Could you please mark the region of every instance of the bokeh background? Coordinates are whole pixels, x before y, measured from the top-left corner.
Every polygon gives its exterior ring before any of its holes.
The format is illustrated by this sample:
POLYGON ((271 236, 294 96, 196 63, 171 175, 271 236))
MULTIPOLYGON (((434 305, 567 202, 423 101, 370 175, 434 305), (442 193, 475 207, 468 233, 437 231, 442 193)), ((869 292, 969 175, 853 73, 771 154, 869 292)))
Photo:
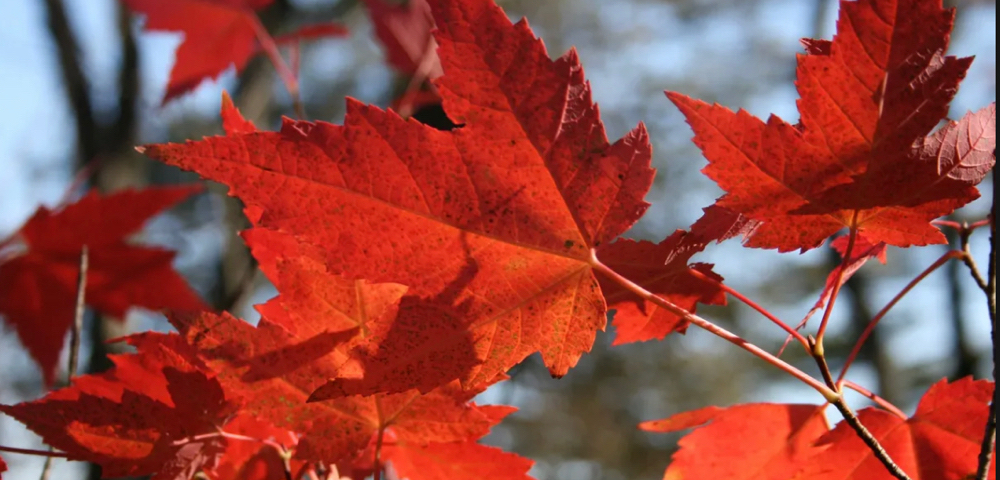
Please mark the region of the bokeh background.
MULTIPOLYGON (((176 101, 160 105, 180 34, 141 31, 142 19, 124 12, 116 0, 3 0, 0 11, 0 237, 13 233, 38 206, 58 204, 83 163, 101 157, 101 166, 91 185, 102 190, 195 181, 194 176, 151 162, 131 150, 137 144, 198 138, 219 133, 218 105, 222 89, 231 92, 241 110, 261 128, 276 128, 282 115, 292 115, 291 100, 266 58, 260 57, 238 76, 232 69, 176 101)), ((658 175, 647 200, 654 205, 628 236, 658 241, 675 229, 687 227, 722 192, 698 171, 706 163, 690 140, 692 133, 662 92, 668 89, 765 117, 772 113, 796 122, 794 71, 800 37, 828 38, 834 33, 838 4, 832 0, 621 0, 500 0, 512 20, 525 17, 554 57, 576 47, 612 141, 641 121, 650 129, 658 175)), ((704 406, 756 401, 819 403, 819 395, 724 341, 695 329, 662 341, 609 348, 614 330, 599 335, 593 351, 562 380, 552 380, 534 355, 511 371, 512 379, 485 392, 479 402, 512 404, 520 408, 489 436, 486 441, 536 460, 532 475, 541 480, 659 479, 679 437, 637 431, 638 422, 704 406)), ((929 384, 938 379, 991 375, 986 304, 961 264, 953 262, 923 282, 879 325, 849 377, 910 412, 929 384)), ((355 0, 279 0, 260 16, 273 33, 322 20, 336 21, 351 29, 348 37, 307 42, 302 51, 300 82, 308 119, 341 122, 345 95, 386 107, 408 82, 387 66, 362 2, 355 0)), ((211 304, 228 305, 254 322, 252 306, 276 294, 264 280, 247 273, 250 263, 234 232, 245 226, 234 203, 217 187, 150 223, 143 240, 178 250, 177 266, 211 304), (255 279, 249 295, 240 295, 247 276, 255 279)), ((714 264, 728 282, 790 323, 797 323, 814 302, 837 257, 826 247, 802 254, 744 249, 733 240, 695 257, 714 264)), ((890 248, 888 265, 868 264, 849 284, 835 313, 827 350, 836 369, 869 318, 948 247, 935 246, 903 250, 890 248)), ((945 1, 959 10, 950 53, 977 57, 952 106, 952 119, 996 100, 996 5, 990 0, 945 1)), ((8 404, 42 396, 41 375, 9 328, 0 323, 0 401, 8 404)), ((105 318, 88 316, 84 358, 91 371, 106 367, 104 339, 143 329, 170 329, 158 315, 136 310, 122 326, 105 318)), ((775 352, 785 338, 777 329, 744 305, 701 310, 708 317, 775 352)), ((39 441, 10 418, 0 418, 0 444, 40 449, 39 441)), ((6 454, 11 479, 38 479, 42 459, 6 454)), ((983 198, 955 214, 956 219, 980 219, 987 214, 993 189, 988 179, 981 187, 983 198)), ((90 466, 57 461, 51 479, 99 478, 90 466)), ((984 231, 972 237, 973 254, 984 262, 989 242, 984 231)), ((812 362, 792 347, 783 357, 812 373, 812 362)), ((853 406, 864 406, 864 398, 850 397, 853 406)))

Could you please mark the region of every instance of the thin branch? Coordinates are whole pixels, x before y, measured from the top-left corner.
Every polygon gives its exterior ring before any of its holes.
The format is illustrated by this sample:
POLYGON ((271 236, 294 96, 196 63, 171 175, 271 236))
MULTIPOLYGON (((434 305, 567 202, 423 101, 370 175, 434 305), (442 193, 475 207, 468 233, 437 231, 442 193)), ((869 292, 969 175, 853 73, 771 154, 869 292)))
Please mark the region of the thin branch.
POLYGON ((884 307, 873 317, 864 331, 859 337, 840 372, 837 382, 842 381, 860 351, 863 344, 871 334, 877 324, 888 312, 904 296, 921 281, 934 271, 942 266, 949 260, 963 257, 963 252, 956 250, 949 250, 910 282, 884 307))
POLYGON ((18 448, 14 447, 9 447, 0 445, 0 451, 27 455, 51 457, 66 458, 69 456, 65 453, 50 451, 18 448))
POLYGON ((892 459, 871 433, 860 421, 854 413, 847 405, 842 396, 835 401, 831 402, 840 412, 846 421, 873 452, 878 460, 883 464, 890 474, 900 480, 912 480, 892 459))
POLYGON ((858 211, 855 211, 853 216, 849 235, 848 244, 844 253, 842 262, 836 278, 835 282, 816 336, 816 345, 822 346, 825 334, 833 309, 842 287, 844 274, 847 270, 856 241, 857 235, 857 229, 856 227, 858 211))
POLYGON ((886 410, 894 414, 905 421, 909 417, 897 407, 887 400, 879 396, 867 389, 849 380, 844 380, 840 383, 845 387, 849 388, 862 395, 868 398, 886 410))
POLYGON ((688 272, 694 276, 704 281, 714 284, 727 293, 731 295, 758 312, 775 324, 783 329, 792 337, 799 341, 805 348, 808 344, 807 340, 803 335, 783 321, 778 318, 766 309, 733 288, 700 272, 695 269, 688 269, 688 272))
MULTIPOLYGON (((909 476, 896 464, 878 441, 860 421, 849 407, 841 394, 830 403, 836 406, 848 424, 869 448, 877 458, 893 476, 900 480, 911 480, 909 476)), ((839 393, 841 388, 834 382, 824 354, 822 344, 809 338, 813 353, 813 357, 817 364, 827 385, 839 393)))
POLYGON ((74 319, 71 331, 71 340, 69 357, 68 376, 70 379, 76 375, 78 371, 81 335, 85 310, 85 294, 87 282, 87 276, 89 265, 89 249, 87 245, 84 245, 81 250, 77 288, 77 292, 74 319))
POLYGON ((381 450, 384 437, 384 432, 385 428, 384 424, 383 414, 380 401, 377 398, 375 404, 379 419, 379 424, 373 458, 373 480, 381 480, 381 450))
POLYGON ((267 56, 271 61, 279 77, 285 85, 290 95, 293 104, 293 108, 298 119, 305 120, 306 116, 303 104, 301 98, 300 90, 296 72, 292 71, 282 56, 273 38, 257 17, 254 17, 252 23, 257 39, 267 56))
POLYGON ((595 250, 591 250, 589 262, 592 268, 637 295, 681 317, 691 323, 747 351, 793 376, 814 389, 831 402, 840 397, 838 393, 804 372, 737 335, 654 294, 608 267, 597 259, 595 250))
MULTIPOLYGON (((979 287, 987 296, 990 295, 989 286, 989 282, 982 274, 971 253, 969 241, 971 230, 964 229, 960 231, 961 249, 964 254, 962 258, 963 263, 969 268, 970 274, 976 282, 979 287)), ((992 243, 994 239, 991 233, 991 249, 993 248, 992 243)))
MULTIPOLYGON (((85 295, 87 280, 87 273, 89 265, 89 249, 87 245, 83 245, 81 250, 77 286, 76 302, 74 316, 74 320, 71 327, 71 338, 69 358, 68 357, 67 379, 70 380, 77 374, 81 334, 85 309, 85 295)), ((40 480, 48 480, 50 475, 54 457, 48 456, 43 464, 40 476, 40 480)), ((50 445, 49 449, 50 453, 53 449, 50 445)))
MULTIPOLYGON (((988 309, 991 322, 991 329, 994 388, 992 405, 988 406, 989 410, 988 417, 984 431, 984 435, 978 458, 977 480, 986 480, 991 471, 992 455, 996 442, 996 411, 998 403, 998 392, 996 386, 996 360, 998 352, 998 344, 996 322, 996 256, 997 242, 995 220, 996 192, 994 192, 994 199, 990 216, 990 246, 987 287, 985 291, 987 297, 988 309)), ((994 189, 996 188, 997 170, 994 165, 992 174, 994 189)))

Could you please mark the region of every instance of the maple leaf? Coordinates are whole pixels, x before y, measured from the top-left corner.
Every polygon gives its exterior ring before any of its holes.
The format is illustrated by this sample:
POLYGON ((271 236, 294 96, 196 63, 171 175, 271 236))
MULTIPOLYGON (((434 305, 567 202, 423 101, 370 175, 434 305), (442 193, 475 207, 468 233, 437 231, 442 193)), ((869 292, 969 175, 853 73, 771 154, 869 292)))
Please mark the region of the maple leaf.
MULTIPOLYGON (((933 385, 922 398, 914 415, 905 420, 881 410, 870 408, 859 411, 858 417, 901 469, 916 479, 957 480, 973 477, 977 467, 977 460, 993 390, 993 382, 966 378, 950 383, 943 379, 933 385)), ((804 469, 795 476, 795 480, 886 480, 894 478, 857 435, 844 421, 819 440, 818 444, 827 447, 803 465, 804 469)), ((996 469, 990 469, 989 478, 996 479, 996 469)))
POLYGON ((940 1, 863 0, 856 2, 842 1, 837 34, 832 42, 807 41, 807 54, 798 56, 797 81, 800 124, 793 126, 772 115, 766 123, 741 110, 735 113, 718 105, 710 105, 670 91, 666 94, 684 114, 695 133, 695 141, 710 163, 703 171, 728 193, 717 204, 763 222, 747 245, 784 251, 813 248, 843 227, 854 228, 872 244, 885 243, 902 247, 945 242, 944 236, 928 222, 979 197, 975 186, 995 162, 995 106, 990 106, 924 138, 947 113, 948 106, 972 59, 944 56, 953 22, 954 10, 942 10, 940 1))
MULTIPOLYGON (((192 90, 206 78, 215 78, 232 63, 240 73, 249 61, 260 49, 261 35, 267 35, 255 12, 270 5, 275 0, 121 0, 132 10, 146 15, 145 30, 178 31, 184 32, 184 40, 178 48, 163 103, 192 90)), ((347 34, 345 28, 334 25, 313 25, 274 40, 277 44, 297 39, 347 34)))
POLYGON ((70 459, 89 461, 101 465, 104 474, 111 477, 154 474, 153 480, 186 480, 203 468, 210 468, 224 451, 225 441, 219 436, 197 437, 216 432, 239 407, 227 399, 218 382, 188 363, 184 356, 169 352, 170 340, 158 341, 169 336, 161 334, 147 334, 139 340, 140 354, 112 356, 116 368, 106 373, 74 377, 73 386, 52 392, 39 400, 12 405, 0 405, 1 411, 20 421, 43 438, 46 443, 65 452, 70 459))
POLYGON ((93 191, 76 203, 57 211, 41 207, 13 238, 23 244, 15 254, 0 261, 0 312, 15 329, 21 341, 41 368, 46 384, 52 385, 65 337, 73 320, 81 251, 85 244, 88 248, 89 262, 85 295, 87 304, 120 320, 132 305, 152 309, 202 310, 208 307, 171 266, 174 254, 165 250, 134 246, 126 242, 125 237, 139 229, 149 218, 199 190, 198 186, 149 188, 143 191, 128 190, 102 197, 93 191))
MULTIPOLYGON (((704 209, 704 215, 692 226, 690 231, 678 230, 659 244, 624 239, 599 247, 596 254, 609 267, 653 293, 690 312, 695 313, 697 304, 724 305, 727 299, 719 286, 723 279, 711 270, 712 265, 701 263, 688 265, 689 260, 713 241, 720 242, 732 237, 749 235, 758 223, 716 205, 704 209), (715 281, 709 281, 692 274, 691 269, 715 281)), ((598 278, 609 308, 615 310, 613 324, 616 328, 616 336, 613 345, 662 338, 673 332, 684 332, 689 323, 676 314, 662 308, 602 276, 598 278)))
POLYGON ((693 428, 697 429, 680 440, 680 446, 664 476, 665 480, 669 479, 768 480, 786 479, 801 468, 803 460, 811 458, 818 450, 812 443, 829 430, 821 407, 814 405, 760 404, 739 405, 727 408, 708 407, 675 415, 666 419, 644 422, 639 427, 644 430, 654 432, 671 432, 693 428))
POLYGON ((336 353, 301 341, 262 319, 257 329, 242 321, 226 315, 218 316, 206 313, 195 317, 173 319, 174 323, 193 346, 201 350, 206 362, 220 373, 218 378, 226 390, 244 398, 247 411, 278 426, 303 433, 295 457, 303 459, 337 461, 350 458, 369 443, 379 432, 389 430, 403 440, 424 444, 434 441, 463 441, 484 436, 492 424, 488 415, 467 402, 479 391, 464 392, 454 383, 425 394, 413 390, 394 395, 355 396, 320 402, 307 403, 310 393, 322 384, 339 363, 336 353), (311 358, 306 359, 303 352, 311 352, 311 358))
POLYGON ((606 319, 606 306, 591 267, 591 249, 607 243, 630 227, 649 205, 642 200, 653 179, 647 133, 642 124, 612 145, 608 142, 574 50, 553 62, 523 20, 513 26, 502 11, 490 2, 452 0, 432 3, 439 53, 446 75, 436 80, 447 114, 464 126, 448 131, 438 131, 349 99, 344 126, 286 120, 281 131, 234 134, 181 145, 149 145, 144 150, 147 155, 229 185, 232 193, 262 214, 255 225, 295 236, 298 241, 322 247, 320 259, 332 272, 375 282, 393 282, 407 285, 407 310, 399 309, 392 335, 405 347, 405 336, 434 339, 415 348, 382 348, 383 355, 371 356, 364 368, 387 373, 385 378, 366 374, 364 383, 343 384, 343 394, 366 394, 419 387, 423 392, 443 383, 423 380, 426 375, 462 379, 467 387, 487 382, 537 350, 554 376, 562 376, 591 345, 606 319))
POLYGON ((414 390, 392 395, 341 398, 324 402, 306 403, 311 393, 328 379, 351 370, 345 367, 352 359, 345 353, 391 321, 407 288, 394 284, 372 284, 358 280, 348 280, 328 273, 323 265, 305 255, 291 255, 289 249, 301 247, 286 235, 255 228, 243 234, 264 271, 274 282, 282 294, 258 308, 262 316, 256 327, 225 314, 173 315, 170 319, 199 357, 216 372, 225 392, 244 399, 246 411, 279 427, 302 433, 296 452, 297 458, 328 461, 349 460, 382 432, 389 432, 399 440, 420 446, 432 442, 462 442, 481 438, 496 421, 493 410, 467 403, 480 390, 462 391, 455 382, 422 395, 414 390))

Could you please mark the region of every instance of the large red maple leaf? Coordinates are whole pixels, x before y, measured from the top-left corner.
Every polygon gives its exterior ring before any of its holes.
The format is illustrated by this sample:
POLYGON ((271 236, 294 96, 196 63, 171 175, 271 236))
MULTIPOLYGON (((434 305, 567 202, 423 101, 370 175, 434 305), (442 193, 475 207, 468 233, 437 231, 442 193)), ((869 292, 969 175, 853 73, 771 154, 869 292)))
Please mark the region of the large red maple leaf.
MULTIPOLYGON (((363 359, 363 378, 329 384, 327 395, 399 392, 415 387, 424 392, 459 377, 468 388, 489 381, 537 350, 554 376, 563 375, 592 344, 597 330, 605 326, 606 304, 592 269, 591 251, 623 233, 649 206, 642 200, 652 181, 649 140, 641 125, 613 144, 609 144, 574 51, 553 61, 523 21, 513 26, 501 10, 488 2, 452 0, 433 2, 440 56, 446 75, 435 81, 449 115, 463 126, 449 131, 439 131, 349 99, 345 126, 286 120, 281 132, 246 132, 244 123, 232 120, 228 136, 180 145, 145 146, 147 155, 224 183, 258 214, 255 225, 293 236, 333 273, 380 282, 404 283, 408 289, 391 329, 354 353, 363 359)), ((608 258, 629 258, 625 247, 608 258)), ((677 273, 677 264, 662 268, 677 273)), ((679 283, 659 282, 665 288, 679 283)))
POLYGON ((307 404, 310 394, 329 378, 351 371, 349 349, 374 335, 394 318, 405 287, 393 284, 372 284, 358 280, 349 280, 327 273, 325 267, 307 256, 290 255, 289 249, 300 247, 285 235, 257 229, 245 233, 253 253, 282 294, 258 308, 263 316, 256 327, 227 315, 172 316, 171 320, 201 359, 219 374, 218 378, 226 392, 244 399, 246 411, 281 428, 297 431, 302 435, 296 451, 297 458, 333 462, 352 459, 373 440, 387 433, 399 442, 423 447, 429 443, 470 442, 482 437, 496 421, 494 407, 479 407, 468 402, 479 390, 462 391, 455 382, 422 394, 414 390, 392 395, 355 396, 307 404), (279 258, 278 252, 290 258, 279 258))
POLYGON ((81 251, 84 245, 88 246, 89 257, 85 295, 87 305, 120 319, 132 305, 151 309, 202 310, 208 307, 172 267, 173 252, 154 248, 135 246, 127 242, 127 236, 135 232, 152 216, 201 189, 197 186, 146 189, 142 191, 124 191, 103 197, 94 192, 56 212, 42 207, 5 246, 16 247, 14 254, 0 259, 0 313, 14 326, 21 341, 40 366, 47 384, 52 384, 66 334, 73 320, 81 251))
POLYGON ((221 437, 211 435, 225 424, 239 406, 228 399, 217 381, 191 364, 187 354, 180 354, 170 347, 178 344, 179 337, 152 333, 137 338, 138 354, 112 356, 115 368, 105 373, 75 377, 72 386, 52 392, 39 400, 10 406, 0 405, 1 411, 20 421, 43 438, 46 443, 65 452, 70 459, 90 461, 102 466, 104 474, 111 477, 154 474, 154 480, 188 480, 199 470, 213 466, 226 447, 221 437))
MULTIPOLYGON (((232 64, 238 72, 242 71, 248 62, 260 49, 260 42, 267 33, 257 17, 256 11, 268 6, 275 0, 121 0, 132 10, 146 14, 145 28, 149 30, 180 31, 184 33, 184 39, 177 51, 175 62, 166 91, 164 102, 192 90, 206 78, 214 78, 232 64)), ((288 39, 346 34, 346 29, 335 25, 309 26, 287 36, 288 39)))
POLYGON ((800 123, 793 126, 772 115, 765 123, 742 110, 735 113, 719 105, 709 105, 669 91, 668 96, 680 109, 695 132, 695 140, 710 163, 703 171, 728 193, 717 204, 763 222, 747 245, 784 251, 813 248, 843 227, 854 228, 872 244, 885 243, 902 247, 945 242, 944 236, 928 222, 978 197, 976 185, 995 163, 995 106, 991 106, 924 138, 947 114, 948 106, 972 59, 945 56, 955 13, 941 8, 941 0, 898 2, 893 0, 842 1, 837 33, 833 41, 806 41, 808 54, 798 56, 797 82, 800 123))

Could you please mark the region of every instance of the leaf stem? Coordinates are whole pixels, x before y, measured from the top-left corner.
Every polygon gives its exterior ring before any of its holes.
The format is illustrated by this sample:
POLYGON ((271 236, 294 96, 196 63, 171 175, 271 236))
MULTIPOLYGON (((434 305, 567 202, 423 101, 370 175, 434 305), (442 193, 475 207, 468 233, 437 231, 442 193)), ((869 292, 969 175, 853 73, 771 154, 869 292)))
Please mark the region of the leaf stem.
POLYGON ((875 394, 869 390, 849 380, 843 380, 840 384, 855 391, 868 398, 886 410, 894 414, 898 417, 904 420, 908 420, 908 416, 897 407, 887 400, 875 394))
MULTIPOLYGON (((988 270, 988 277, 984 291, 986 294, 989 314, 991 322, 991 331, 994 386, 992 404, 988 406, 989 411, 977 464, 977 480, 986 480, 991 470, 992 456, 996 441, 996 422, 998 399, 998 392, 996 386, 996 359, 998 353, 996 319, 996 256, 997 242, 995 221, 996 191, 994 194, 990 217, 990 248, 988 270)), ((992 172, 994 189, 996 188, 997 172, 995 165, 992 172)))
POLYGON ((81 338, 80 334, 83 328, 83 321, 85 310, 85 295, 87 283, 87 277, 89 265, 89 246, 83 245, 81 251, 80 257, 74 320, 71 331, 71 339, 68 370, 68 376, 70 379, 76 375, 78 370, 79 354, 81 338))
MULTIPOLYGON (((77 283, 77 291, 74 318, 71 328, 70 352, 68 357, 67 382, 75 376, 78 369, 78 364, 80 344, 80 333, 83 327, 83 319, 85 311, 85 295, 87 280, 87 274, 89 262, 89 250, 87 245, 83 245, 81 250, 77 283)), ((48 456, 44 461, 39 478, 41 480, 49 480, 54 457, 48 456)), ((49 452, 54 449, 49 445, 49 452)))
POLYGON ((840 372, 837 381, 839 384, 846 375, 850 367, 858 355, 863 344, 871 334, 877 324, 888 312, 904 296, 921 281, 934 271, 952 259, 960 258, 964 255, 963 252, 956 250, 950 250, 944 254, 907 284, 891 301, 876 314, 868 324, 866 328, 859 337, 840 372))
POLYGON ((860 421, 854 413, 848 406, 842 396, 832 403, 840 412, 846 421, 873 452, 876 458, 882 463, 892 476, 900 480, 912 480, 891 458, 882 446, 874 437, 871 433, 860 421))
POLYGON ((724 283, 710 277, 695 269, 688 269, 689 273, 702 280, 713 284, 758 312, 785 331, 790 335, 801 343, 805 348, 807 345, 807 339, 796 330, 764 308, 738 291, 724 283))
MULTIPOLYGON (((989 287, 989 280, 983 277, 981 272, 971 253, 969 241, 972 230, 964 227, 960 232, 961 249, 963 253, 962 260, 964 264, 969 268, 970 274, 982 291, 988 296, 990 295, 989 287)), ((991 232, 991 250, 994 246, 993 243, 994 237, 991 232)))
POLYGON ((289 67, 282 56, 273 38, 255 14, 251 14, 252 24, 258 41, 268 57, 289 93, 292 100, 294 110, 297 117, 301 120, 305 120, 306 117, 301 97, 298 81, 295 73, 289 67))
MULTIPOLYGON (((894 477, 900 480, 911 480, 909 476, 895 463, 875 437, 871 433, 860 421, 847 404, 843 395, 839 395, 840 389, 839 384, 833 381, 831 372, 827 363, 822 346, 818 341, 810 337, 810 344, 812 355, 818 366, 825 381, 830 388, 838 392, 838 397, 830 402, 838 409, 847 423, 870 449, 876 457, 894 477)), ((903 418, 907 418, 904 413, 903 418)))
POLYGON ((376 443, 373 457, 373 480, 381 480, 381 470, 380 459, 381 449, 383 441, 385 428, 384 421, 382 417, 383 414, 380 401, 377 398, 375 403, 379 419, 379 427, 377 432, 376 443))
POLYGON ((596 253, 592 248, 589 263, 594 269, 640 297, 668 310, 695 325, 721 338, 730 342, 788 373, 819 392, 827 401, 831 402, 840 397, 838 393, 804 372, 735 334, 666 300, 652 293, 600 262, 596 257, 596 253))
POLYGON ((25 449, 0 445, 0 451, 28 455, 49 457, 68 458, 68 454, 64 453, 51 451, 30 449, 25 449))
POLYGON ((847 270, 856 241, 857 235, 857 229, 856 225, 858 212, 855 210, 852 220, 848 242, 836 279, 816 336, 816 345, 822 348, 823 341, 830 317, 842 286, 844 275, 847 270))

